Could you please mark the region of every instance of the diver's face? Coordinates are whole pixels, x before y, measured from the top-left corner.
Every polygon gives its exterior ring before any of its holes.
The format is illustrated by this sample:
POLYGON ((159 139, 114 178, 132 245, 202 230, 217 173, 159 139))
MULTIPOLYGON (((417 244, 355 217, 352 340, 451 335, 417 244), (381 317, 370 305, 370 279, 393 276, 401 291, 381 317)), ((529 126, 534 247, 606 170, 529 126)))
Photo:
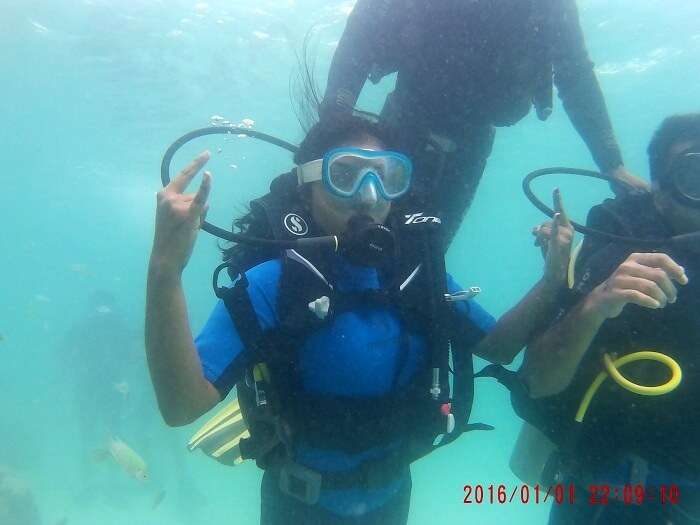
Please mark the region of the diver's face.
MULTIPOLYGON (((354 215, 363 215, 368 216, 376 223, 384 223, 391 209, 391 202, 382 197, 373 179, 367 179, 352 197, 340 197, 328 191, 322 181, 310 183, 311 199, 310 206, 313 219, 326 233, 337 234, 345 232, 349 221, 354 215)), ((358 139, 339 144, 335 147, 352 147, 375 151, 385 149, 385 145, 375 138, 369 135, 365 135, 358 139)))
MULTIPOLYGON (((676 234, 680 234, 694 232, 700 230, 700 209, 681 201, 676 198, 671 188, 667 188, 661 189, 655 186, 654 193, 654 201, 657 207, 665 218, 666 218, 676 234)), ((665 168, 668 170, 672 167, 677 158, 690 151, 700 151, 700 137, 696 139, 684 141, 676 143, 670 148, 669 162, 665 168)))

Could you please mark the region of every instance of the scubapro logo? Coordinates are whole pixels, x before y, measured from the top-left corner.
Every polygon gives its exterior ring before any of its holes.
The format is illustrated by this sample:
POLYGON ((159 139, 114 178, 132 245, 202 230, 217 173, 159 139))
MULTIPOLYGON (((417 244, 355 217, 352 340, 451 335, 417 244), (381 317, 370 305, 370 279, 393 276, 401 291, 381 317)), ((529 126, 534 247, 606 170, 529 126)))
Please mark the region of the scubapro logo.
POLYGON ((294 213, 288 213, 284 218, 284 224, 287 230, 294 235, 301 236, 308 234, 308 226, 305 220, 300 216, 294 213))
POLYGON ((441 224, 441 219, 437 217, 429 216, 424 216, 422 211, 417 213, 405 215, 406 219, 405 223, 406 225, 411 224, 419 224, 429 222, 434 223, 441 224))

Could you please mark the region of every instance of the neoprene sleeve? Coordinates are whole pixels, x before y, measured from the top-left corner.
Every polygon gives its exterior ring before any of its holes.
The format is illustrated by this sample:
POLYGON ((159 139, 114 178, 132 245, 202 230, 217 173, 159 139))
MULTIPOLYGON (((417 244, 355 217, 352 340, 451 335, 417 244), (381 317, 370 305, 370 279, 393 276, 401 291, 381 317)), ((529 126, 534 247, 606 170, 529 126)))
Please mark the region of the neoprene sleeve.
POLYGON ((554 72, 554 81, 562 101, 572 123, 587 145, 598 167, 604 172, 621 166, 623 162, 619 147, 615 138, 604 98, 594 71, 593 64, 588 55, 576 5, 575 0, 560 0, 553 22, 553 42, 551 46, 554 72))
POLYGON ((348 18, 346 26, 333 57, 329 73, 327 85, 322 108, 324 112, 333 110, 350 111, 356 103, 360 93, 369 74, 375 58, 377 44, 372 37, 378 34, 374 28, 377 22, 377 5, 384 3, 380 0, 358 0, 352 12, 348 18))

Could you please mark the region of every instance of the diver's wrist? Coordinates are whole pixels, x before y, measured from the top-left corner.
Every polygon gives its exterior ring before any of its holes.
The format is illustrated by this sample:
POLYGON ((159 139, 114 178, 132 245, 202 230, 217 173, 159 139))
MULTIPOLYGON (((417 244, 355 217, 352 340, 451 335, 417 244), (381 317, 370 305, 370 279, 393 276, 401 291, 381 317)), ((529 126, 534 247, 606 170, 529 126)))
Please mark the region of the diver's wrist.
POLYGON ((626 170, 624 164, 619 164, 605 170, 604 173, 612 178, 616 179, 620 179, 624 177, 626 170))
POLYGON ((162 282, 167 281, 172 282, 181 280, 183 270, 180 266, 173 264, 171 260, 154 256, 152 256, 149 262, 148 273, 148 278, 157 282, 162 282))
POLYGON ((579 320, 587 325, 597 329, 607 320, 609 316, 600 301, 595 298, 594 292, 585 297, 578 308, 579 320))
POLYGON ((562 280, 544 275, 540 280, 536 286, 540 300, 552 302, 557 300, 564 287, 564 283, 562 280))

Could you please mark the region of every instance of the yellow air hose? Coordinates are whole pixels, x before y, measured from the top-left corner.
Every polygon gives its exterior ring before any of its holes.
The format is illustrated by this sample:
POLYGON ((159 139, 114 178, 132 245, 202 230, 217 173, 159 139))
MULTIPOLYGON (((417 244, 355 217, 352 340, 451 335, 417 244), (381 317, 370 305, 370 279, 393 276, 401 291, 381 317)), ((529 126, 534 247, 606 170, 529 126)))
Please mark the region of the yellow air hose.
MULTIPOLYGON (((582 422, 592 400, 600 386, 607 377, 611 377, 621 387, 636 394, 648 396, 658 396, 667 394, 674 390, 680 384, 682 377, 682 371, 678 363, 670 357, 662 353, 651 351, 638 351, 613 360, 607 352, 603 357, 606 370, 600 371, 583 396, 575 417, 576 422, 582 422), (645 360, 656 361, 666 365, 671 372, 671 378, 664 384, 656 386, 647 386, 635 384, 626 378, 619 372, 618 368, 632 362, 645 360)), ((572 251, 569 262, 567 275, 568 287, 572 289, 575 283, 575 266, 583 244, 582 240, 572 251)))
POLYGON ((573 289, 575 282, 575 268, 578 257, 581 251, 583 245, 583 241, 580 241, 571 252, 568 266, 567 271, 567 284, 569 289, 573 289))
POLYGON ((600 386, 607 377, 611 377, 620 386, 629 391, 640 395, 651 396, 665 395, 677 388, 682 378, 682 372, 678 363, 672 358, 662 353, 651 351, 638 351, 613 360, 609 354, 604 354, 603 358, 606 370, 601 371, 588 388, 582 399, 574 419, 581 424, 592 400, 600 386), (619 372, 618 368, 632 362, 645 360, 660 362, 668 367, 671 372, 671 378, 666 383, 656 386, 647 386, 635 384, 626 378, 619 372))

